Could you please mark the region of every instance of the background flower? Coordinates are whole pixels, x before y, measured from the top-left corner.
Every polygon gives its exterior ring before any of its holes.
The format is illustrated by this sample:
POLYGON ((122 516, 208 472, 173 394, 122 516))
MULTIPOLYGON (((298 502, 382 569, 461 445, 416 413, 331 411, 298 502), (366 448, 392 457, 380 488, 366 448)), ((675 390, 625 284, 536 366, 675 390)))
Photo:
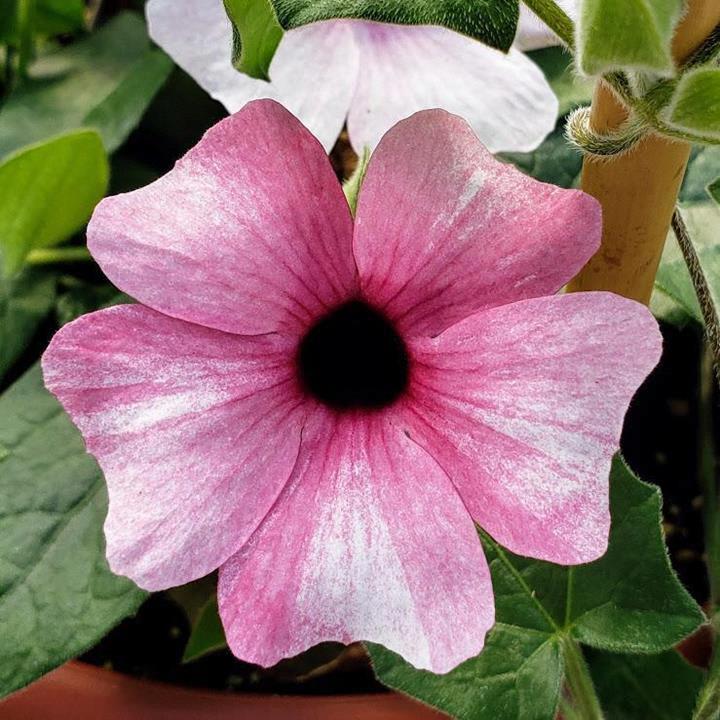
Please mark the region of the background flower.
POLYGON ((43 359, 46 383, 67 409, 105 473, 111 502, 105 528, 110 567, 151 590, 182 584, 220 567, 218 598, 229 645, 239 657, 267 666, 324 640, 372 640, 395 650, 419 667, 443 673, 478 653, 494 620, 493 588, 473 520, 514 552, 566 564, 590 561, 605 553, 609 527, 608 474, 629 400, 660 355, 660 333, 646 307, 606 293, 552 296, 597 249, 601 225, 598 204, 586 194, 537 182, 493 158, 462 119, 437 110, 418 113, 389 131, 371 159, 354 222, 324 150, 299 122, 275 102, 258 101, 214 127, 170 173, 148 187, 101 202, 89 227, 89 247, 111 281, 146 304, 115 307, 85 316, 59 330, 43 359))
MULTIPOLYGON (((507 55, 462 35, 440 27, 404 26, 345 20, 318 23, 286 32, 270 67, 271 84, 242 75, 231 65, 232 31, 221 0, 149 0, 146 7, 151 35, 199 84, 232 113, 254 98, 273 98, 288 107, 330 151, 347 119, 351 144, 359 153, 366 146, 373 148, 392 125, 419 110, 439 107, 464 117, 491 151, 529 151, 535 149, 556 124, 558 102, 539 68, 515 47, 507 55)), ((537 47, 555 42, 525 10, 518 40, 526 47, 537 47)))

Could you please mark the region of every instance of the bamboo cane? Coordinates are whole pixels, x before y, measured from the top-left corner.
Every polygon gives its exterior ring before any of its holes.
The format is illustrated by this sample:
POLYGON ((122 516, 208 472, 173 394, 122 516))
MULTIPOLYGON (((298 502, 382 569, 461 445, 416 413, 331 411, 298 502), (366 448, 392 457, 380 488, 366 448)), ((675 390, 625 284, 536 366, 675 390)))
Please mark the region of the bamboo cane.
MULTIPOLYGON (((582 189, 600 200, 603 210, 603 235, 601 248, 568 286, 568 291, 607 290, 649 304, 653 285, 691 149, 688 143, 671 140, 651 134, 625 154, 602 160, 587 157, 583 166, 582 189)), ((684 60, 705 40, 720 22, 720 0, 689 0, 687 12, 679 26, 673 44, 674 57, 679 61, 684 60)), ((596 87, 590 121, 593 128, 601 132, 616 128, 628 117, 626 108, 606 84, 601 80, 596 87)))

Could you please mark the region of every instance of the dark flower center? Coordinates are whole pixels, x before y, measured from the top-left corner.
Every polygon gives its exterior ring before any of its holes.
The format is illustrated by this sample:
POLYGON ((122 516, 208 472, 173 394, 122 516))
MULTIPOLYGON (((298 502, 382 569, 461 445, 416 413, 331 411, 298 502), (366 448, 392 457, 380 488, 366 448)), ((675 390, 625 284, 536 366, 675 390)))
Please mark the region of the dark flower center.
POLYGON ((322 402, 336 409, 365 408, 379 408, 389 405, 399 397, 407 387, 409 374, 409 359, 405 343, 385 316, 363 301, 353 300, 340 306, 316 322, 300 343, 297 360, 300 379, 306 390, 322 402))

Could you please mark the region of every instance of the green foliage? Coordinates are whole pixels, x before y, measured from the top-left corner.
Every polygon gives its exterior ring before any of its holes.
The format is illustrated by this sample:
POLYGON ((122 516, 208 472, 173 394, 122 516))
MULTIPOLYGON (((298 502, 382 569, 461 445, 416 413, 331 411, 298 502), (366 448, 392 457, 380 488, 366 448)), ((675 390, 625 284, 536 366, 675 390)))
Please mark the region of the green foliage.
POLYGON ((675 650, 656 655, 623 655, 597 651, 590 652, 588 659, 594 683, 608 718, 615 720, 637 720, 641 718, 651 718, 655 720, 690 720, 703 677, 702 672, 686 663, 675 650))
POLYGON ((709 145, 693 147, 691 156, 680 195, 681 203, 695 203, 707 201, 707 188, 720 177, 720 147, 709 145))
POLYGON ((566 49, 559 47, 550 47, 534 51, 529 53, 530 58, 542 69, 559 102, 559 115, 563 116, 577 107, 589 104, 592 98, 594 83, 586 78, 579 76, 576 71, 571 54, 566 49))
POLYGON ((80 127, 92 127, 100 133, 108 153, 117 149, 140 120, 147 107, 170 73, 173 64, 161 51, 151 48, 143 21, 136 14, 126 13, 115 18, 90 37, 42 57, 31 66, 31 78, 19 87, 5 103, 0 114, 0 157, 25 145, 80 127))
POLYGON ((233 26, 233 59, 235 67, 241 72, 258 79, 269 80, 269 70, 272 59, 283 35, 283 31, 268 0, 224 0, 226 10, 233 26))
POLYGON ((568 568, 516 556, 503 549, 483 532, 482 538, 492 575, 495 596, 497 625, 488 636, 485 651, 446 675, 439 676, 413 668, 398 656, 378 646, 370 647, 375 669, 382 682, 463 720, 485 716, 503 720, 553 720, 564 670, 559 644, 568 637, 597 648, 636 653, 657 653, 671 647, 703 622, 703 614, 673 574, 665 549, 660 522, 660 491, 638 480, 620 458, 615 459, 611 476, 611 509, 613 521, 607 554, 594 563, 568 568))
POLYGON ((48 272, 29 268, 10 278, 0 275, 0 383, 32 341, 43 321, 49 316, 55 300, 56 286, 55 277, 48 272))
POLYGON ((99 135, 94 131, 80 130, 31 147, 10 156, 0 166, 0 260, 6 277, 16 273, 21 267, 27 255, 32 249, 53 246, 65 240, 83 227, 107 188, 109 172, 108 161, 99 135))
MULTIPOLYGON (((669 321, 681 324, 691 321, 703 325, 704 321, 693 283, 683 256, 672 231, 669 236, 656 279, 653 309, 657 315, 669 321), (663 298, 672 302, 662 302, 663 298)), ((708 202, 684 207, 682 211, 699 260, 708 282, 717 307, 720 302, 720 210, 708 202)))
POLYGON ((25 685, 91 646, 119 621, 136 610, 145 595, 127 579, 114 576, 106 566, 102 526, 107 504, 104 480, 94 460, 86 454, 81 437, 53 397, 44 389, 39 365, 34 367, 0 398, 0 547, 0 625, 3 629, 3 640, 0 644, 0 696, 25 685))
POLYGON ((219 616, 217 598, 213 595, 202 608, 193 625, 191 633, 183 658, 183 662, 189 662, 226 647, 225 633, 219 616))
MULTIPOLYGON (((76 32, 84 27, 84 18, 85 8, 83 0, 34 0, 33 29, 36 34, 50 36, 59 34, 76 32)), ((18 0, 0 0, 0 42, 12 44, 18 41, 17 14, 18 0)))
POLYGON ((720 69, 713 67, 701 67, 687 72, 681 77, 666 113, 667 122, 673 129, 710 140, 720 141, 720 69))
POLYGON ((503 153, 502 158, 511 162, 524 172, 541 181, 551 183, 566 188, 576 187, 579 182, 582 165, 582 155, 566 141, 562 127, 558 127, 535 151, 528 153, 503 153))
POLYGON ((669 76, 675 73, 671 50, 671 42, 675 25, 683 9, 683 0, 583 0, 578 31, 578 64, 582 72, 592 76, 618 69, 629 69, 669 76))
POLYGON ((470 3, 465 0, 271 0, 281 25, 285 30, 317 21, 338 18, 352 18, 399 24, 420 25, 428 24, 444 26, 477 39, 500 50, 508 50, 514 40, 519 14, 519 0, 474 0, 470 3))

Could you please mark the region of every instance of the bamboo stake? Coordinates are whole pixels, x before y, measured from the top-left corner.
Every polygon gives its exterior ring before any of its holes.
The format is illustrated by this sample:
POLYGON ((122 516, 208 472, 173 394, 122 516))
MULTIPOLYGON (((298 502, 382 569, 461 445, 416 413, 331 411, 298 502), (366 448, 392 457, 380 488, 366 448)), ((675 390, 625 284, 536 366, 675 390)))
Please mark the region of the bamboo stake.
MULTIPOLYGON (((643 139, 627 153, 607 159, 586 158, 583 168, 582 189, 597 198, 603 207, 603 235, 601 248, 568 287, 568 291, 607 290, 649 304, 656 274, 689 158, 691 146, 687 143, 652 135, 643 139)), ((720 22, 720 2, 716 0, 689 0, 687 13, 678 28, 673 45, 674 54, 678 62, 686 59, 711 33, 720 22)), ((627 110, 610 88, 601 80, 596 87, 590 122, 595 130, 603 132, 616 128, 627 119, 627 110)))

